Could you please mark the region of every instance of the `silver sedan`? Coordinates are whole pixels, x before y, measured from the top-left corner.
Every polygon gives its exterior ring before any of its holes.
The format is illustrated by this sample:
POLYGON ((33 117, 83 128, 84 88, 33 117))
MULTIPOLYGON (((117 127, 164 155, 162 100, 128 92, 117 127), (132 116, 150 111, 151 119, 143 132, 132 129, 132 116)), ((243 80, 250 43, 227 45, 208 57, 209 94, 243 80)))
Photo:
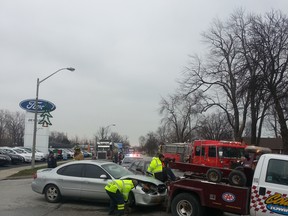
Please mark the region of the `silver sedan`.
POLYGON ((107 183, 115 179, 136 179, 139 183, 136 188, 132 189, 129 195, 129 206, 140 205, 145 205, 149 206, 161 204, 165 199, 167 192, 167 188, 165 184, 152 177, 136 175, 119 165, 111 162, 95 160, 83 160, 81 161, 75 161, 69 162, 53 169, 49 168, 38 170, 31 185, 33 191, 45 195, 46 200, 49 202, 59 202, 62 197, 68 197, 92 200, 109 201, 109 197, 104 188, 107 183))

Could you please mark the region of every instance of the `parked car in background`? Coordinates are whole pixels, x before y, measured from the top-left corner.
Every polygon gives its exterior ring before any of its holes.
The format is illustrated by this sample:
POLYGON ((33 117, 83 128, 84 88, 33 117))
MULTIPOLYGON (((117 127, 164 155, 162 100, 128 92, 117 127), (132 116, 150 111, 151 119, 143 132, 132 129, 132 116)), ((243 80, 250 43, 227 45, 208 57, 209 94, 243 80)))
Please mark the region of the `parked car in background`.
POLYGON ((136 160, 133 161, 128 168, 128 170, 134 173, 135 174, 146 175, 146 173, 148 166, 149 166, 152 159, 152 157, 147 157, 143 158, 136 160))
POLYGON ((24 157, 21 156, 16 154, 10 153, 5 152, 3 149, 0 149, 0 154, 2 155, 6 155, 10 157, 11 159, 11 164, 19 164, 24 163, 25 160, 24 157))
POLYGON ((24 158, 24 162, 29 163, 32 161, 32 155, 24 153, 23 152, 23 151, 18 150, 10 148, 11 147, 0 147, 0 149, 1 149, 8 153, 12 154, 16 154, 22 156, 24 158))
MULTIPOLYGON (((151 173, 147 173, 147 170, 151 162, 152 158, 153 157, 146 157, 141 159, 133 161, 133 162, 128 169, 130 171, 134 173, 134 174, 141 175, 145 175, 149 176, 153 175, 151 173)), ((179 177, 184 176, 184 172, 180 171, 176 169, 172 169, 167 173, 171 180, 172 176, 175 176, 177 180, 179 177), (174 173, 172 175, 171 171, 174 173)))
POLYGON ((107 183, 115 179, 136 179, 139 183, 136 188, 132 189, 129 195, 129 202, 130 206, 137 205, 151 206, 161 204, 165 199, 167 192, 167 188, 164 183, 153 178, 141 175, 134 175, 133 173, 121 166, 112 162, 97 160, 81 160, 79 161, 72 161, 59 166, 53 169, 49 168, 38 170, 31 185, 33 191, 42 194, 44 194, 47 201, 52 203, 59 202, 62 197, 67 197, 81 199, 104 201, 108 202, 110 200, 104 188, 107 183))
POLYGON ((92 157, 92 153, 89 152, 85 150, 82 151, 84 158, 91 157, 92 157))
POLYGON ((0 154, 0 166, 2 166, 9 165, 11 162, 11 158, 9 156, 2 154, 0 154))
MULTIPOLYGON (((47 158, 47 154, 44 153, 36 149, 35 152, 35 161, 45 161, 47 158)), ((30 153, 31 153, 32 156, 32 148, 26 147, 15 147, 18 148, 23 149, 25 152, 30 153)))
POLYGON ((141 154, 127 154, 124 156, 124 160, 123 158, 121 165, 126 168, 130 168, 129 167, 133 161, 139 160, 144 158, 143 157, 141 154))
POLYGON ((62 156, 65 161, 65 159, 69 159, 73 158, 74 152, 72 152, 68 149, 63 148, 59 150, 63 151, 62 152, 62 156))
MULTIPOLYGON (((32 158, 32 151, 28 150, 30 149, 26 149, 19 147, 13 147, 12 149, 19 153, 25 154, 29 156, 31 156, 31 160, 32 158)), ((44 157, 43 159, 43 156, 36 153, 35 154, 35 161, 43 161, 44 157)))

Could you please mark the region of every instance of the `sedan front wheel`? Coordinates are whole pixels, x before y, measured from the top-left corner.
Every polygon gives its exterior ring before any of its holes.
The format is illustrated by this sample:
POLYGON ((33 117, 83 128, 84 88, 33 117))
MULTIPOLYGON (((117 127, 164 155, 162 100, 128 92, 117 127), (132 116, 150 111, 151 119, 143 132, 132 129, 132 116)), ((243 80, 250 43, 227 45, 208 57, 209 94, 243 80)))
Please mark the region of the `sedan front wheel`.
POLYGON ((135 207, 136 205, 135 197, 133 193, 131 192, 129 193, 128 202, 128 206, 131 207, 135 207))
POLYGON ((45 192, 44 190, 45 195, 45 199, 49 202, 51 203, 55 203, 59 202, 61 198, 61 194, 59 189, 56 185, 50 184, 45 187, 45 192))

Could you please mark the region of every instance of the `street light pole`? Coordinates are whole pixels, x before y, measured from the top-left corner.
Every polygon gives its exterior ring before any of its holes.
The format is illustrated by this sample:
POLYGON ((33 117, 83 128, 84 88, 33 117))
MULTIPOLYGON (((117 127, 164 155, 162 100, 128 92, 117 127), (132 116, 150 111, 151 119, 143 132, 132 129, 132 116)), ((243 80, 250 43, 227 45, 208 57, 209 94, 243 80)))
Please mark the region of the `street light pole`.
POLYGON ((109 125, 104 128, 104 132, 106 133, 107 132, 108 134, 108 129, 112 126, 116 126, 116 124, 112 123, 114 124, 109 125))
POLYGON ((34 123, 33 138, 32 155, 31 168, 34 168, 35 164, 35 157, 36 143, 37 125, 38 106, 38 101, 39 89, 40 83, 41 83, 52 76, 61 71, 64 70, 74 71, 75 69, 71 67, 67 68, 62 68, 56 71, 45 78, 41 80, 40 81, 38 77, 37 80, 36 91, 35 108, 34 123))

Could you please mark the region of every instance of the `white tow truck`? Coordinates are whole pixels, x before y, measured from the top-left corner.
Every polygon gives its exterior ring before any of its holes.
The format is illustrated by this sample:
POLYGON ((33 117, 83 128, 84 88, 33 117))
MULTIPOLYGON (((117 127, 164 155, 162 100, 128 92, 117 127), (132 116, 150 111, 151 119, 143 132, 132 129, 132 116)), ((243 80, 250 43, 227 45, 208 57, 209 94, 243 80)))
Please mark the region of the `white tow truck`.
POLYGON ((226 182, 211 182, 206 179, 202 179, 195 177, 186 177, 177 181, 173 182, 169 185, 168 202, 167 211, 171 211, 173 216, 195 216, 210 215, 218 216, 218 213, 227 212, 235 214, 256 216, 281 215, 288 215, 288 155, 272 154, 262 154, 256 166, 253 177, 251 180, 251 186, 239 186, 231 185, 226 182))

